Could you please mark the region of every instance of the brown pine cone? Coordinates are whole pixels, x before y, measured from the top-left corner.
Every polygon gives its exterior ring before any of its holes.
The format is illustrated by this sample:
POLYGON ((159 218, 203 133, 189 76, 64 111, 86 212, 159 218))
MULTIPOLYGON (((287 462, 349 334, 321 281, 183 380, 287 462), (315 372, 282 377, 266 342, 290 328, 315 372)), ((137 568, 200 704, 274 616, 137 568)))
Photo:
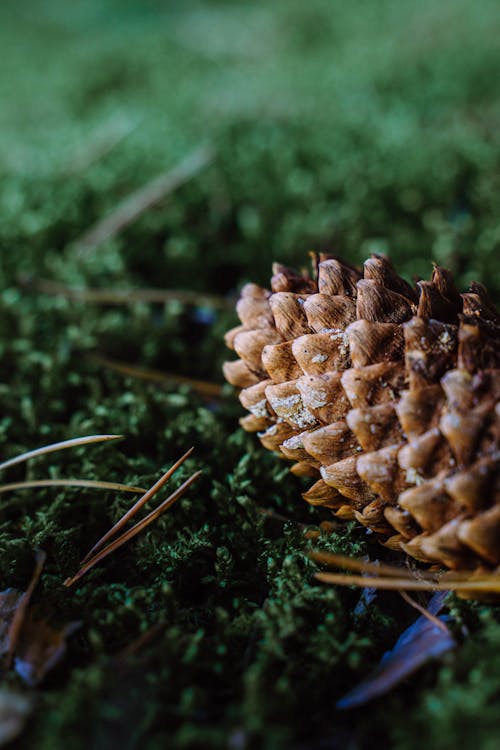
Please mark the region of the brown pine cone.
POLYGON ((373 255, 365 262, 363 272, 334 257, 316 256, 314 279, 275 263, 270 291, 250 283, 243 288, 237 309, 242 325, 226 333, 226 343, 241 358, 223 365, 227 381, 241 389, 240 402, 250 413, 240 421, 245 430, 256 431, 263 445, 294 462, 293 473, 317 478, 304 497, 310 504, 327 506, 339 518, 355 519, 382 536, 382 542, 392 549, 401 549, 418 560, 463 570, 500 565, 500 483, 499 460, 500 406, 500 318, 482 285, 473 282, 468 293, 458 294, 450 272, 436 265, 430 281, 419 281, 415 288, 399 277, 386 257, 373 255))

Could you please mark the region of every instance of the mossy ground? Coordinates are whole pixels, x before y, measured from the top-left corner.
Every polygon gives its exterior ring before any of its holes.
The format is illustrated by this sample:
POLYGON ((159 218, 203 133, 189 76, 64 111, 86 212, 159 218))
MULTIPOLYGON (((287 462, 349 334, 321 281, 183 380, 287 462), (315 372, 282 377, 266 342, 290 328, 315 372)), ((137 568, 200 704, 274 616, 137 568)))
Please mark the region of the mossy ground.
MULTIPOLYGON (((369 672, 415 614, 396 594, 381 594, 369 608, 357 607, 361 593, 316 585, 301 523, 316 527, 326 516, 301 502, 299 481, 236 426, 240 409, 228 386, 222 399, 205 401, 184 386, 150 384, 106 370, 90 357, 96 352, 141 366, 221 382, 222 333, 235 322, 234 314, 174 303, 109 307, 43 295, 25 280, 49 278, 71 286, 189 288, 231 297, 244 280, 267 281, 271 259, 302 265, 308 249, 329 249, 357 262, 372 250, 388 251, 406 276, 429 274, 431 259, 452 267, 462 285, 474 278, 487 282, 494 296, 500 289, 500 59, 496 52, 500 20, 497 1, 347 2, 283 0, 267 3, 112 0, 70 3, 4 0, 0 9, 1 77, 0 296, 0 443, 5 458, 54 440, 101 432, 123 433, 121 444, 81 448, 11 469, 5 479, 76 476, 148 485, 191 444, 197 449, 173 484, 202 467, 203 479, 151 529, 103 563, 70 591, 60 585, 90 546, 122 513, 131 497, 93 491, 45 489, 0 496, 0 588, 27 584, 36 545, 48 551, 48 563, 35 598, 61 621, 83 620, 65 659, 39 690, 37 708, 19 748, 252 748, 286 749, 386 747, 497 748, 500 683, 500 612, 497 607, 453 601, 458 626, 469 629, 463 645, 440 666, 432 664, 389 696, 352 713, 334 712, 334 701, 369 672), (216 146, 218 156, 210 167, 115 238, 82 256, 71 243, 126 196, 204 142, 216 146), (166 627, 129 662, 116 661, 120 651, 160 619, 166 627), (290 520, 265 516, 265 508, 290 520)), ((353 554, 380 555, 380 546, 357 527, 322 537, 316 545, 353 554)))

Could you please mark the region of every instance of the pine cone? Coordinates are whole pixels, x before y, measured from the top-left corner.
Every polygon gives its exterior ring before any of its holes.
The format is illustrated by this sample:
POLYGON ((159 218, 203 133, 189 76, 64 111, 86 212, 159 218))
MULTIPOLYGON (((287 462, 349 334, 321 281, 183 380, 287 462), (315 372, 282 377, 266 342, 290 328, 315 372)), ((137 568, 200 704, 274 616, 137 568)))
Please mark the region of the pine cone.
POLYGON ((240 401, 250 413, 240 421, 244 429, 257 432, 263 446, 295 462, 292 472, 317 479, 304 496, 309 503, 329 507, 337 517, 357 520, 378 534, 389 548, 402 550, 418 560, 462 570, 500 566, 500 474, 498 465, 500 422, 500 318, 482 285, 473 282, 468 293, 458 295, 450 272, 436 265, 430 281, 419 281, 415 288, 399 277, 386 257, 374 255, 365 262, 363 272, 332 256, 315 257, 315 279, 275 263, 270 291, 250 283, 243 288, 237 309, 242 325, 226 333, 226 343, 241 359, 224 364, 225 379, 241 390, 240 401))

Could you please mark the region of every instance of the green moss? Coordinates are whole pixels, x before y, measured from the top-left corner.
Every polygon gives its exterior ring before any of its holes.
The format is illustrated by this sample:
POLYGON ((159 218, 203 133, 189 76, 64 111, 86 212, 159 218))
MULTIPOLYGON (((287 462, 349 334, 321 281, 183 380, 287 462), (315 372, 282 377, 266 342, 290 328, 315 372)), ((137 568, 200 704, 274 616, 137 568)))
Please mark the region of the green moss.
MULTIPOLYGON (((329 513, 307 507, 300 498, 301 483, 236 426, 241 408, 227 386, 221 400, 201 399, 184 386, 163 387, 112 373, 90 357, 96 352, 141 366, 222 382, 223 332, 237 321, 233 313, 174 303, 109 307, 48 296, 36 291, 36 279, 49 278, 70 286, 184 288, 234 298, 242 281, 267 282, 271 259, 303 266, 308 250, 330 250, 359 262, 373 249, 388 251, 406 276, 428 275, 432 259, 453 268, 462 286, 476 277, 498 294, 500 70, 493 51, 499 34, 496 0, 474 6, 462 0, 349 4, 322 0, 243 4, 205 0, 177 8, 171 3, 106 0, 72 4, 4 1, 1 7, 0 40, 6 72, 0 83, 2 135, 0 205, 0 455, 7 457, 47 442, 111 430, 126 437, 120 444, 79 448, 10 469, 5 479, 71 476, 149 485, 192 444, 197 450, 171 483, 177 487, 196 467, 204 470, 198 485, 153 527, 109 558, 69 591, 60 585, 88 549, 130 504, 130 496, 79 489, 43 489, 0 496, 0 588, 25 585, 31 573, 35 545, 48 551, 47 567, 35 597, 62 621, 82 620, 82 627, 70 640, 67 657, 40 688, 36 711, 19 748, 247 748, 383 747, 492 748, 497 733, 498 607, 451 601, 458 635, 465 643, 440 666, 430 665, 387 697, 352 713, 334 712, 335 701, 369 672, 415 614, 396 594, 380 594, 368 608, 359 590, 318 587, 301 524, 317 527, 329 513), (216 144, 215 163, 120 234, 85 256, 76 253, 72 242, 128 194, 180 160, 203 140, 216 144), (117 662, 119 652, 160 620, 164 629, 129 662, 117 662)), ((380 545, 354 525, 320 538, 314 545, 354 555, 381 556, 380 545)))
POLYGON ((423 691, 409 719, 409 726, 403 732, 400 726, 395 727, 393 734, 396 743, 403 748, 415 748, 424 744, 443 750, 459 745, 470 747, 477 745, 485 750, 492 750, 495 746, 498 723, 497 706, 500 687, 500 662, 499 658, 500 624, 489 612, 483 612, 481 631, 465 643, 457 657, 441 670, 436 685, 423 691))

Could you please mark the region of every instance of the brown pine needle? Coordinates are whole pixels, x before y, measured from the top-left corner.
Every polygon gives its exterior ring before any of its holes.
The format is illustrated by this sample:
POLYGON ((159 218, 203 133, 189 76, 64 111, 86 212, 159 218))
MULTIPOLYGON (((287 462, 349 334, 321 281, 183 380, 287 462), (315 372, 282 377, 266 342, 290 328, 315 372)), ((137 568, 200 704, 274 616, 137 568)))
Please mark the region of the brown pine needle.
POLYGON ((71 479, 54 479, 50 480, 36 480, 12 483, 3 485, 0 485, 0 493, 34 488, 47 487, 78 487, 129 492, 134 493, 145 492, 144 488, 119 483, 95 480, 71 479))
POLYGON ((264 507, 258 506, 257 510, 259 514, 270 519, 278 521, 283 524, 288 523, 296 526, 303 529, 307 529, 309 527, 307 525, 298 521, 291 519, 284 515, 270 509, 264 507))
POLYGON ((201 146, 189 154, 175 167, 164 172, 132 193, 119 204, 110 214, 99 220, 82 235, 74 241, 73 246, 81 257, 86 257, 105 241, 115 236, 146 212, 180 187, 192 179, 213 161, 215 154, 214 150, 208 146, 201 146))
POLYGON ((46 559, 46 552, 37 549, 35 561, 35 567, 30 582, 19 603, 10 624, 8 638, 9 648, 4 661, 4 669, 9 669, 11 665, 12 659, 19 635, 25 616, 27 607, 29 603, 34 590, 40 578, 46 559))
POLYGON ((496 580, 497 574, 474 573, 470 571, 459 572, 455 571, 439 571, 403 568, 393 565, 381 564, 362 560, 339 554, 314 550, 310 553, 310 557, 320 563, 346 569, 351 571, 373 575, 378 578, 383 577, 414 580, 432 583, 441 581, 458 582, 467 582, 471 580, 478 580, 478 575, 496 580))
POLYGON ((449 634, 450 632, 447 626, 440 618, 433 614, 427 609, 421 605, 406 592, 401 590, 399 593, 402 598, 412 607, 418 611, 427 619, 437 627, 443 631, 444 633, 449 634))
POLYGON ((190 485, 198 479, 202 472, 198 471, 189 478, 173 493, 154 510, 130 529, 112 542, 106 547, 89 559, 73 577, 69 578, 64 581, 64 586, 68 587, 72 585, 99 562, 138 534, 150 524, 158 518, 182 496, 186 492, 190 485))
POLYGON ((131 657, 136 655, 142 648, 150 643, 159 633, 166 628, 168 621, 163 619, 154 624, 116 654, 115 658, 117 663, 121 667, 125 666, 126 661, 131 657))
POLYGON ((191 447, 149 490, 145 490, 143 495, 104 536, 100 538, 83 559, 80 564, 83 565, 95 554, 98 549, 102 547, 114 536, 120 531, 123 527, 161 488, 193 452, 195 447, 191 447))
POLYGON ((54 452, 68 448, 94 443, 115 440, 124 437, 121 435, 91 435, 67 440, 44 446, 34 450, 16 456, 0 464, 0 470, 26 461, 34 457, 54 452))
MULTIPOLYGON (((328 552, 318 551, 314 551, 309 554, 311 558, 320 563, 346 569, 351 571, 372 574, 378 577, 386 576, 390 577, 415 579, 415 572, 409 569, 387 564, 381 564, 349 557, 345 555, 328 552)), ((422 578, 430 578, 433 580, 440 574, 430 571, 418 571, 418 575, 422 574, 422 578)))
POLYGON ((91 142, 87 145, 85 150, 78 151, 73 157, 68 165, 62 170, 62 174, 68 176, 73 176, 88 169, 91 166, 105 157, 136 129, 138 125, 138 120, 118 120, 114 118, 109 122, 105 123, 94 136, 91 142))
POLYGON ((223 387, 217 383, 195 379, 167 372, 157 370, 141 368, 131 364, 112 359, 99 355, 92 355, 88 358, 94 363, 119 373, 125 376, 132 377, 148 381, 169 384, 186 385, 190 387, 196 392, 204 396, 218 398, 222 397, 222 391, 223 387))
POLYGON ((48 279, 36 278, 25 275, 19 277, 19 281, 22 285, 36 290, 51 296, 62 297, 71 301, 108 305, 127 305, 137 303, 164 304, 170 301, 177 301, 183 304, 199 307, 205 306, 217 309, 234 309, 234 301, 220 295, 208 294, 192 290, 176 290, 149 288, 129 289, 98 288, 68 287, 56 281, 48 279))
POLYGON ((390 577, 384 578, 378 578, 374 576, 360 576, 338 573, 319 572, 314 575, 317 579, 326 583, 346 586, 351 584, 355 586, 399 591, 403 590, 426 591, 451 591, 500 593, 500 576, 496 574, 483 574, 480 578, 470 577, 466 579, 449 578, 445 575, 439 582, 430 580, 423 580, 403 578, 399 579, 390 577))

